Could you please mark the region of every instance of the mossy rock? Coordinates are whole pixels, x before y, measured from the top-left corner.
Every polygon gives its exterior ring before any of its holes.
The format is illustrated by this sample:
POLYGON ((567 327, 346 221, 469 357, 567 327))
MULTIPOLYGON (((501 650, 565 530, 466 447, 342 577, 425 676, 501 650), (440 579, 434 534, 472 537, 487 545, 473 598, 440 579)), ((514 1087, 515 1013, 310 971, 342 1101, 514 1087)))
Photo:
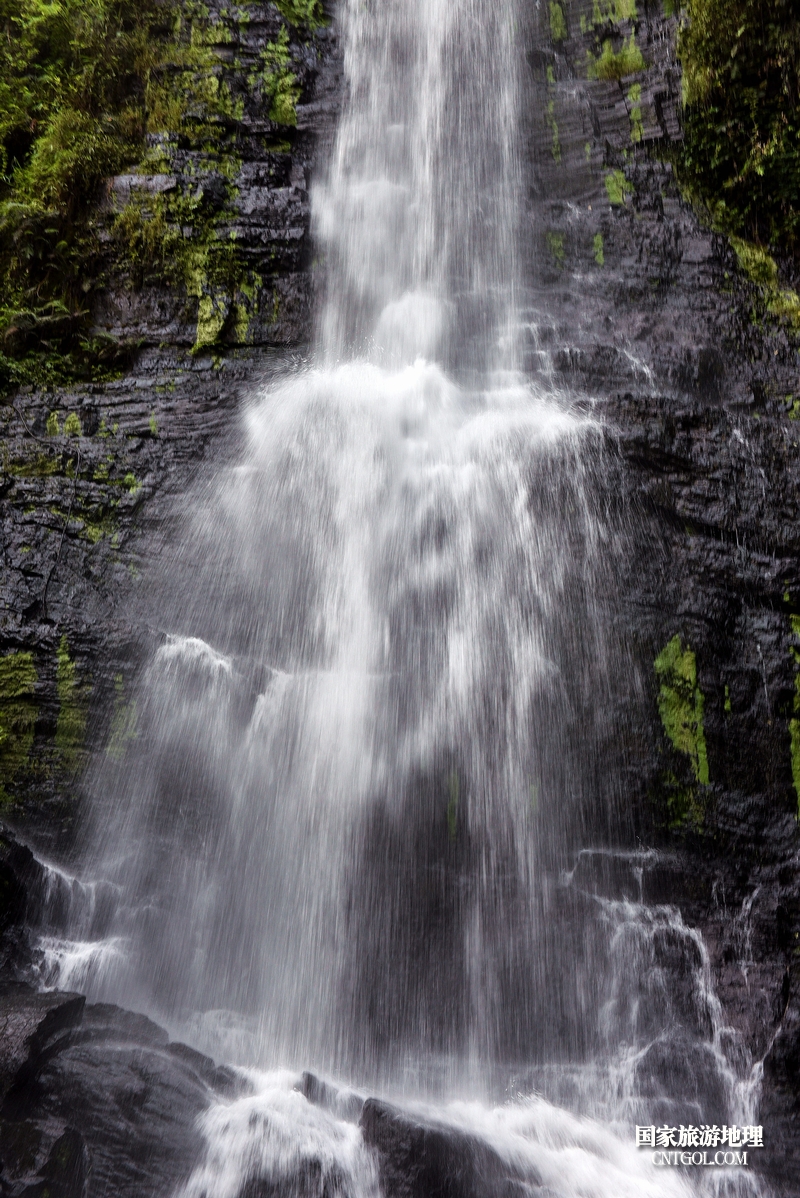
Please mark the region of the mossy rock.
POLYGON ((9 788, 29 767, 38 709, 34 696, 37 676, 32 654, 28 652, 19 652, 0 657, 0 804, 10 801, 9 788))

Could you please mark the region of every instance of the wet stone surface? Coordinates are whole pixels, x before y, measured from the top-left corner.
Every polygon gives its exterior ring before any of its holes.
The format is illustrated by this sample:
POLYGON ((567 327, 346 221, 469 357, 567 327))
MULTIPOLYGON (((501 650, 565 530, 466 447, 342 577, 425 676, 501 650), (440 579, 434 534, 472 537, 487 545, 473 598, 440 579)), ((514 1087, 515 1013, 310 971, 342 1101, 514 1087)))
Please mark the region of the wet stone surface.
POLYGON ((55 993, 37 995, 22 983, 5 982, 0 997, 16 1070, 4 1078, 0 1103, 0 1191, 11 1196, 46 1193, 73 1197, 110 1193, 122 1195, 166 1195, 187 1178, 201 1153, 202 1139, 195 1121, 214 1096, 235 1092, 235 1077, 185 1046, 170 1044, 166 1033, 144 1018, 107 1005, 86 1006, 82 997, 55 993))
POLYGON ((618 453, 617 521, 625 544, 614 603, 606 615, 620 653, 612 734, 607 747, 604 801, 590 817, 601 841, 666 848, 667 856, 637 863, 638 879, 627 860, 581 861, 577 870, 611 896, 674 905, 704 936, 725 1018, 741 1034, 755 1060, 764 1059, 763 1121, 766 1147, 757 1159, 780 1194, 797 1194, 800 1093, 797 1089, 800 909, 797 768, 793 771, 791 731, 797 668, 795 623, 800 605, 800 437, 791 402, 800 370, 796 337, 759 313, 757 290, 744 278, 726 241, 703 229, 680 193, 669 158, 680 133, 680 67, 675 54, 676 24, 658 5, 639 5, 635 19, 594 25, 580 0, 566 0, 562 35, 556 39, 545 12, 529 35, 527 184, 529 198, 523 240, 528 252, 528 361, 535 378, 579 397, 605 422, 618 453), (678 751, 662 717, 675 693, 655 663, 676 636, 683 655, 692 651, 707 777, 690 751, 678 751), (632 36, 641 53, 640 68, 617 79, 589 78, 588 63, 605 38, 617 53, 632 36))

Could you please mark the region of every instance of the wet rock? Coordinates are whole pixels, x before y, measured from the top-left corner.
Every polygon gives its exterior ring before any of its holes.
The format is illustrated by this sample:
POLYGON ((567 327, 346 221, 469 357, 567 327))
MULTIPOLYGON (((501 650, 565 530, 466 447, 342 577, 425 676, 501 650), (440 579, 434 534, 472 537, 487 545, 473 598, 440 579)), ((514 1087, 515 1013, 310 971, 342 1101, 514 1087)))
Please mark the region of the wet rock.
POLYGON ((324 1081, 309 1071, 305 1071, 297 1088, 309 1102, 332 1112, 338 1117, 348 1121, 357 1122, 363 1110, 364 1099, 353 1091, 344 1090, 324 1081))
POLYGON ((69 1126, 53 1145, 47 1160, 41 1170, 42 1182, 26 1188, 23 1194, 36 1198, 84 1198, 88 1177, 89 1155, 83 1134, 69 1126))
POLYGON ((213 1098, 238 1093, 240 1085, 234 1074, 187 1047, 170 1043, 166 1033, 146 1018, 103 1004, 87 1006, 82 996, 36 993, 24 984, 5 981, 0 988, 0 1023, 4 1029, 0 1064, 0 1192, 13 1196, 50 1194, 51 1198, 88 1198, 103 1194, 139 1196, 168 1194, 187 1177, 202 1156, 203 1142, 195 1121, 213 1098))
POLYGON ((38 993, 25 984, 7 978, 0 981, 0 1025, 2 1029, 2 1055, 0 1059, 0 1090, 3 1102, 16 1086, 24 1087, 30 1079, 32 1064, 40 1059, 43 1045, 60 1039, 81 1022, 86 1001, 82 996, 51 992, 38 993))
POLYGON ((236 1198, 348 1198, 349 1191, 344 1178, 335 1167, 324 1168, 320 1160, 307 1160, 293 1171, 292 1175, 275 1178, 260 1176, 249 1178, 238 1192, 236 1198))
POLYGON ((519 1176, 487 1143, 453 1128, 417 1120, 409 1114, 371 1097, 366 1101, 359 1121, 365 1142, 377 1151, 381 1186, 385 1198, 428 1198, 434 1194, 450 1198, 521 1198, 538 1190, 538 1178, 519 1176))
POLYGON ((16 890, 15 908, 0 941, 10 952, 4 966, 0 952, 0 1193, 15 1198, 90 1198, 94 1195, 165 1195, 187 1177, 201 1155, 202 1138, 196 1127, 197 1117, 214 1098, 239 1094, 242 1085, 236 1075, 183 1044, 170 1043, 168 1034, 147 1018, 106 1004, 87 1005, 83 995, 37 990, 12 974, 25 968, 27 950, 23 923, 42 889, 41 867, 30 852, 6 832, 0 838, 0 878, 10 877, 16 890))
POLYGON ((164 174, 147 175, 143 174, 127 174, 114 177, 110 183, 110 190, 118 200, 123 202, 130 199, 131 195, 139 192, 152 195, 164 193, 174 189, 177 182, 176 176, 164 174))
MULTIPOLYGON (((724 239, 703 228, 676 184, 667 144, 682 136, 675 20, 656 5, 640 5, 631 25, 611 22, 615 36, 634 37, 642 53, 642 69, 618 81, 589 79, 586 58, 612 30, 593 28, 577 0, 564 0, 565 39, 552 41, 546 10, 531 18, 526 131, 528 366, 546 385, 553 376, 587 402, 615 440, 620 469, 615 509, 625 546, 617 575, 618 590, 604 610, 620 665, 609 696, 610 724, 596 806, 585 814, 597 844, 625 847, 625 854, 581 854, 572 883, 593 895, 675 906, 705 940, 724 1017, 753 1063, 765 1057, 761 1115, 766 1146, 755 1161, 781 1193, 798 1194, 797 1165, 786 1162, 786 1144, 797 1143, 798 1073, 794 1066, 799 978, 791 955, 800 935, 800 857, 789 731, 797 676, 794 624, 800 605, 800 439, 790 397, 797 392, 798 344, 777 321, 754 319, 759 300, 724 239), (674 749, 660 718, 655 659, 676 634, 695 655, 710 781, 700 786, 686 758, 674 749)), ((691 1102, 691 1078, 670 1080, 691 1102)), ((653 1074, 672 1068, 666 1059, 653 1074)))
MULTIPOLYGON (((10 816, 37 833, 40 846, 58 844, 62 854, 73 828, 80 797, 74 784, 87 760, 87 744, 107 741, 116 711, 121 728, 132 674, 152 642, 148 631, 129 618, 146 561, 178 514, 176 500, 212 442, 218 451, 238 432, 234 415, 242 395, 291 362, 287 351, 307 344, 317 287, 309 242, 311 177, 325 168, 341 100, 341 61, 335 13, 315 34, 284 22, 277 7, 267 0, 249 6, 246 15, 214 0, 195 17, 218 58, 213 88, 230 92, 240 117, 220 125, 211 146, 172 134, 148 135, 145 159, 109 181, 96 217, 109 256, 103 273, 107 283, 92 312, 96 335, 129 347, 132 373, 108 384, 22 390, 0 405, 0 517, 4 532, 0 553, 0 658, 29 653, 35 680, 25 696, 34 744, 22 738, 9 765, 0 749, 1 787, 17 805, 10 816), (171 204, 178 196, 198 218, 179 234, 194 240, 201 264, 206 243, 235 249, 249 281, 237 299, 199 274, 190 285, 175 272, 132 279, 115 256, 114 221, 126 205, 171 204), (303 100, 296 128, 274 124, 252 79, 263 69, 263 53, 284 28, 288 33, 292 71, 303 100), (74 746, 55 745, 61 702, 58 692, 58 651, 66 652, 74 669, 76 724, 86 732, 74 746), (201 297, 212 305, 216 343, 197 344, 201 297)), ((8 699, 0 687, 0 720, 8 699)))
POLYGON ((660 1123, 677 1119, 677 1123, 714 1124, 723 1125, 727 1120, 726 1098, 719 1070, 719 1060, 708 1045, 686 1037, 673 1036, 650 1045, 636 1065, 637 1093, 648 1100, 653 1119, 660 1123))

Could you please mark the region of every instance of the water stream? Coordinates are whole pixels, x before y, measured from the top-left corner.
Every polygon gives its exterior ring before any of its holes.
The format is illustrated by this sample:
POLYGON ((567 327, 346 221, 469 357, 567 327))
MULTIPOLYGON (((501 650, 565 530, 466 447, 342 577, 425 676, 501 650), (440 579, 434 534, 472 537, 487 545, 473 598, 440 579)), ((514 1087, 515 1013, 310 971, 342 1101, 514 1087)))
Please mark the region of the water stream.
POLYGON ((97 800, 85 882, 55 872, 42 916, 41 979, 149 1012, 178 1036, 248 1071, 248 1094, 205 1115, 208 1158, 188 1183, 184 1198, 231 1198, 274 1192, 378 1195, 377 1169, 349 1112, 352 1093, 386 1092, 420 1116, 483 1138, 525 1178, 566 1197, 759 1192, 745 1170, 655 1170, 633 1144, 634 1122, 754 1123, 752 1061, 723 1020, 702 942, 670 907, 648 908, 633 897, 604 898, 573 871, 577 849, 605 822, 597 807, 597 738, 610 672, 619 666, 604 631, 601 600, 613 584, 614 538, 604 499, 604 430, 587 405, 533 386, 517 369, 519 192, 516 0, 345 0, 342 10, 347 96, 329 175, 315 187, 316 234, 328 281, 315 362, 250 400, 244 415, 242 456, 191 492, 181 538, 153 598, 154 621, 167 631, 141 679, 127 742, 117 745, 94 783, 97 800), (303 1068, 338 1080, 338 1106, 313 1106, 295 1086, 303 1068), (313 1160, 316 1182, 295 1180, 313 1160))

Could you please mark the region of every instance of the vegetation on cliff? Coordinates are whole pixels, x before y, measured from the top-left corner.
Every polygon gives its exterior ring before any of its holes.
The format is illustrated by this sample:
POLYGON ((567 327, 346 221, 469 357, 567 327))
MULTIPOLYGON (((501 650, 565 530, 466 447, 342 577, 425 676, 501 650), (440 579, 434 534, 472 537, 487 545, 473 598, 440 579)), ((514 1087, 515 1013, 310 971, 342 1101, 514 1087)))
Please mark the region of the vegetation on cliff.
POLYGON ((88 220, 88 209, 103 179, 136 158, 142 146, 147 123, 145 99, 148 77, 169 34, 169 11, 156 0, 0 0, 0 278, 3 284, 0 299, 0 387, 31 379, 46 382, 114 368, 118 348, 90 339, 87 307, 100 270, 99 247, 88 220))
POLYGON ((38 709, 34 696, 37 676, 32 654, 28 652, 16 652, 0 657, 0 807, 10 799, 6 788, 26 767, 33 744, 34 732, 38 709))
MULTIPOLYGON (((218 149, 221 126, 235 124, 241 105, 220 76, 216 42, 219 32, 210 24, 207 10, 195 0, 0 0, 0 394, 23 382, 43 384, 107 376, 125 363, 127 348, 92 332, 91 307, 109 266, 108 245, 96 218, 106 179, 143 159, 147 134, 173 133, 189 144, 218 149)), ((276 42, 265 49, 259 79, 246 81, 263 96, 270 118, 284 127, 294 125, 299 89, 291 68, 286 26, 276 42)), ((319 0, 281 0, 276 6, 289 27, 311 29, 323 19, 319 0)), ((160 242, 153 252, 163 256, 170 247, 168 233, 155 218, 151 230, 134 229, 140 240, 160 242)), ((112 249, 137 250, 136 237, 115 237, 112 249)), ((249 20, 246 0, 237 19, 249 20)))
POLYGON ((702 826, 704 805, 696 784, 707 786, 710 782, 708 757, 704 725, 705 698, 698 684, 696 656, 689 646, 684 647, 680 635, 675 635, 655 659, 654 668, 659 683, 658 708, 665 734, 678 755, 686 760, 690 768, 690 776, 680 780, 670 773, 664 778, 671 827, 677 828, 702 826))
MULTIPOLYGON (((800 259, 800 17, 795 0, 688 0, 678 44, 683 74, 685 136, 680 166, 683 185, 707 208, 716 227, 734 237, 780 255, 800 259)), ((748 263, 739 258, 748 274, 748 263)))

